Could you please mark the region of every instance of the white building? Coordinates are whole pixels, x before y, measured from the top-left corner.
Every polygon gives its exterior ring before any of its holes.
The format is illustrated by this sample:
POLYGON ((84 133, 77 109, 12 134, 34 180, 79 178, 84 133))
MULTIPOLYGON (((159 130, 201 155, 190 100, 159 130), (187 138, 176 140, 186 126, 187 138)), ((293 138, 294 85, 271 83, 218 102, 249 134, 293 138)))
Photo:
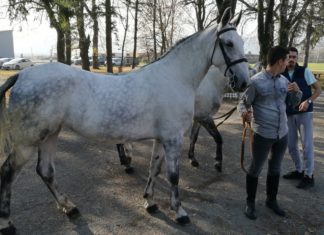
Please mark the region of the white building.
POLYGON ((0 31, 0 58, 3 57, 9 57, 14 58, 14 49, 13 38, 13 34, 12 30, 7 30, 3 31, 0 31))

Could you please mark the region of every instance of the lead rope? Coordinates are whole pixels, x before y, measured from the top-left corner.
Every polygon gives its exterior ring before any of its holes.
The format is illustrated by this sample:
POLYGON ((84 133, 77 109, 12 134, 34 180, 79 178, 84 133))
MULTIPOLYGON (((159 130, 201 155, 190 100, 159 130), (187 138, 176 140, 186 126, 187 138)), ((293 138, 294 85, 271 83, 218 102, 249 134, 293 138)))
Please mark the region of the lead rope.
POLYGON ((243 122, 243 126, 244 126, 242 133, 241 151, 240 158, 241 169, 247 174, 247 171, 244 166, 244 162, 245 144, 246 133, 248 130, 249 134, 249 137, 250 153, 252 157, 252 132, 251 123, 249 122, 243 122))
POLYGON ((230 111, 218 117, 212 119, 215 120, 220 119, 224 117, 225 117, 221 122, 216 125, 216 127, 220 126, 222 124, 233 114, 236 109, 236 107, 233 107, 230 111))

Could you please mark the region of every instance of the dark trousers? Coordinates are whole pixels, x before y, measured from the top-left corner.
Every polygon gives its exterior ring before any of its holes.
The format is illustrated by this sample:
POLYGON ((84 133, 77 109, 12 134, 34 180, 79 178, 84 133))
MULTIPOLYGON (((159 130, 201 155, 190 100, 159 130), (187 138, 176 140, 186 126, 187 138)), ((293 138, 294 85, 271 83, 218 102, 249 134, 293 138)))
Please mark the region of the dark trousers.
POLYGON ((254 132, 252 143, 252 155, 253 159, 249 168, 248 174, 253 177, 258 177, 260 174, 265 161, 268 157, 268 172, 267 174, 271 176, 276 176, 280 175, 281 163, 285 153, 287 147, 288 139, 288 135, 286 135, 280 139, 271 139, 265 138, 255 133, 254 132), (268 156, 270 152, 269 159, 268 156))

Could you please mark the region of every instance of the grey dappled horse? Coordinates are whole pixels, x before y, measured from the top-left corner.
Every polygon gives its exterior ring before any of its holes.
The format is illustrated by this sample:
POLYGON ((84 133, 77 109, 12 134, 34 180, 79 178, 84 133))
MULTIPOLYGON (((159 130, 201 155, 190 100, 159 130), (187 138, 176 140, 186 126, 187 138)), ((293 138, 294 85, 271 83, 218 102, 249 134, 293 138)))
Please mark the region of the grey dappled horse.
MULTIPOLYGON (((171 209, 176 212, 176 220, 180 223, 188 223, 190 220, 180 201, 178 188, 179 176, 179 170, 178 159, 181 152, 184 134, 191 125, 194 111, 195 99, 195 92, 212 63, 223 72, 229 75, 233 88, 239 90, 244 89, 249 80, 248 67, 244 54, 243 43, 235 28, 237 19, 230 20, 232 16, 228 8, 224 13, 220 24, 210 27, 187 38, 177 45, 159 60, 138 70, 118 76, 110 76, 88 72, 59 63, 53 63, 41 65, 26 69, 9 78, 0 89, 0 97, 4 105, 5 92, 12 87, 8 107, 1 106, 1 130, 0 135, 3 145, 1 149, 5 149, 6 159, 1 168, 0 211, 0 231, 14 233, 16 229, 10 220, 10 208, 11 188, 15 178, 25 164, 33 155, 38 154, 37 172, 52 193, 60 209, 69 216, 78 215, 78 209, 59 188, 55 178, 55 169, 53 160, 56 154, 56 144, 60 130, 64 126, 90 139, 122 143, 147 139, 155 139, 153 155, 152 159, 159 161, 159 152, 163 149, 165 153, 165 159, 167 167, 167 177, 170 183, 171 199, 171 209)), ((156 207, 153 197, 154 176, 150 175, 145 193, 146 204, 148 212, 156 207)))
MULTIPOLYGON (((195 144, 197 140, 200 128, 202 126, 207 130, 209 134, 213 137, 216 144, 215 167, 218 171, 222 171, 222 143, 223 145, 222 137, 215 124, 213 116, 217 113, 221 105, 225 91, 225 89, 228 85, 228 79, 224 75, 217 67, 211 66, 208 72, 203 80, 200 84, 198 89, 196 93, 195 102, 195 107, 194 114, 193 123, 190 136, 190 146, 188 156, 193 166, 198 166, 199 164, 197 160, 194 155, 195 144)), ((133 148, 131 143, 127 143, 124 148, 122 144, 118 144, 117 147, 121 164, 125 166, 125 172, 130 173, 134 170, 131 166, 132 152, 132 148, 133 148)))

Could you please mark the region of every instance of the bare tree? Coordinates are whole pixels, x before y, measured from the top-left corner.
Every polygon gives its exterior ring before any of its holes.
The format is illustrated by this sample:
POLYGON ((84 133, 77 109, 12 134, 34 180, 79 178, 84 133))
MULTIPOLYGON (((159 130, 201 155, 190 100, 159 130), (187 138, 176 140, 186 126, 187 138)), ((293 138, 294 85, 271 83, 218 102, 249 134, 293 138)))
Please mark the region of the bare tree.
POLYGON ((303 18, 302 16, 306 13, 306 10, 308 6, 311 2, 313 0, 308 0, 302 1, 294 0, 292 4, 291 5, 291 1, 286 0, 282 0, 280 1, 279 10, 279 37, 278 44, 286 48, 289 42, 289 34, 294 32, 294 28, 293 26, 297 24, 295 23, 300 23, 303 18))
POLYGON ((28 14, 33 11, 40 14, 37 15, 41 18, 42 12, 46 12, 46 16, 47 15, 50 22, 50 27, 52 27, 56 30, 57 36, 57 60, 60 62, 70 64, 71 60, 71 30, 70 19, 73 15, 73 11, 70 2, 53 1, 43 0, 37 0, 33 1, 25 0, 8 0, 9 6, 8 5, 9 17, 12 20, 17 19, 21 19, 25 20, 28 14))
POLYGON ((121 11, 119 14, 121 21, 122 24, 124 28, 124 32, 122 46, 121 53, 122 53, 121 57, 121 61, 120 65, 119 70, 122 71, 122 67, 124 63, 124 58, 125 46, 127 35, 127 33, 129 29, 129 12, 131 4, 131 0, 127 0, 123 1, 123 6, 121 7, 126 7, 126 15, 124 16, 123 17, 121 11))
POLYGON ((250 3, 244 0, 239 0, 246 8, 245 13, 250 14, 257 14, 258 41, 260 46, 259 59, 264 67, 267 63, 267 53, 269 49, 273 46, 274 40, 274 20, 275 4, 275 0, 270 0, 264 1, 260 0, 254 1, 250 3))
POLYGON ((106 54, 107 68, 107 72, 112 73, 113 73, 112 58, 112 11, 113 13, 111 2, 110 0, 105 0, 105 9, 106 27, 106 31, 105 29, 106 35, 106 54))
POLYGON ((79 35, 79 41, 80 55, 82 63, 82 69, 90 71, 90 66, 88 53, 90 45, 90 35, 86 36, 84 22, 84 1, 75 0, 74 2, 76 10, 77 26, 78 31, 79 35))
POLYGON ((91 4, 92 6, 90 11, 90 9, 86 4, 84 5, 87 12, 91 18, 93 22, 93 28, 92 47, 92 54, 93 68, 98 69, 99 69, 99 65, 98 54, 99 52, 98 47, 98 43, 99 27, 98 18, 100 14, 99 8, 97 5, 96 0, 91 0, 91 4))
POLYGON ((218 2, 222 7, 223 5, 224 4, 220 2, 231 2, 231 1, 221 1, 203 0, 184 0, 182 1, 184 5, 191 5, 194 9, 196 18, 197 30, 198 31, 200 31, 207 27, 211 24, 217 20, 216 15, 217 12, 216 7, 216 2, 218 2))
POLYGON ((324 22, 324 12, 323 8, 324 6, 324 2, 322 1, 316 2, 318 1, 313 1, 310 5, 306 15, 306 33, 304 41, 304 49, 305 53, 304 62, 304 66, 308 67, 309 53, 310 49, 315 46, 324 35, 324 30, 323 26, 324 22))
POLYGON ((137 38, 138 22, 138 18, 139 4, 139 0, 135 0, 135 10, 134 27, 134 42, 133 53, 132 68, 134 69, 136 65, 136 61, 137 47, 137 38))
POLYGON ((154 0, 153 3, 153 46, 154 60, 158 59, 157 58, 157 48, 156 33, 156 14, 157 0, 154 0))

